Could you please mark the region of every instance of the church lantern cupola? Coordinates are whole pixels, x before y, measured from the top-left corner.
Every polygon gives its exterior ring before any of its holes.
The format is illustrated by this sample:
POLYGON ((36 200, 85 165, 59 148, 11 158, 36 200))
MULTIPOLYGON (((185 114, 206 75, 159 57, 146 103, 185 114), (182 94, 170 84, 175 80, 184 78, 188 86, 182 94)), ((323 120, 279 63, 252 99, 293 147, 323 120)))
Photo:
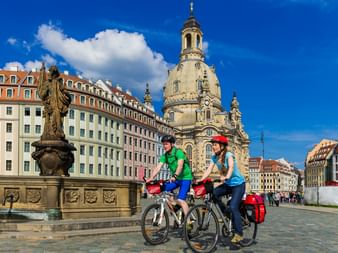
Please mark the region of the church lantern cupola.
POLYGON ((189 17, 185 22, 181 31, 182 45, 180 56, 180 61, 182 61, 190 59, 197 59, 204 60, 203 45, 202 47, 203 41, 202 42, 203 36, 203 34, 200 28, 200 25, 196 19, 193 13, 193 4, 191 1, 190 6, 190 15, 189 17))

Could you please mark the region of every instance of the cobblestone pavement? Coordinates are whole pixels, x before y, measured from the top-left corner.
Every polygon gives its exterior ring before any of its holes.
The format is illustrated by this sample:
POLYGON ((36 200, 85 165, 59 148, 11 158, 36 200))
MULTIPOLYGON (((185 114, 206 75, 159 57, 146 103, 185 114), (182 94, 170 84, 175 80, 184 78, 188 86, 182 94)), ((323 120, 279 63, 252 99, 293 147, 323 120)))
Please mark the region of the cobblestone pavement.
MULTIPOLYGON (((284 253, 293 252, 297 253, 302 252, 306 253, 319 252, 338 252, 338 213, 331 213, 305 210, 289 207, 268 207, 267 212, 266 221, 258 227, 257 243, 252 246, 246 248, 242 248, 236 251, 246 253, 257 252, 276 253, 274 252, 284 253)), ((133 233, 126 233, 98 236, 75 237, 64 240, 38 240, 8 239, 0 241, 0 252, 32 252, 36 253, 41 252, 63 252, 76 253, 80 252, 101 253, 119 253, 140 252, 144 253, 171 252, 191 252, 187 247, 184 241, 171 232, 168 242, 157 246, 146 245, 140 232, 133 233)), ((217 248, 217 252, 230 251, 229 247, 219 244, 217 248)))

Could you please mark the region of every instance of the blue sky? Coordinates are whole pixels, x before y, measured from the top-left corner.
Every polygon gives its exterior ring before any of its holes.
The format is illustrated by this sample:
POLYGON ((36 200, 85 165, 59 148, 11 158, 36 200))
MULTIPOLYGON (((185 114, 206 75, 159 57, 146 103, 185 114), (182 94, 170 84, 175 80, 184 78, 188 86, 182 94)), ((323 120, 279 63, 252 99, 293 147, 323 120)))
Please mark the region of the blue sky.
MULTIPOLYGON (((277 159, 283 157, 302 168, 307 151, 322 139, 338 139, 337 99, 338 95, 338 0, 194 0, 194 15, 200 23, 203 31, 207 65, 215 65, 222 89, 222 99, 225 109, 229 110, 233 91, 237 92, 244 125, 251 139, 250 156, 258 156, 262 154, 262 146, 259 135, 264 131, 265 141, 265 158, 277 159)), ((138 1, 134 0, 94 1, 57 1, 57 5, 49 6, 50 1, 6 1, 2 4, 0 42, 0 68, 7 68, 13 64, 25 69, 40 66, 41 61, 45 61, 48 65, 56 63, 60 69, 92 79, 103 78, 122 85, 141 98, 146 82, 150 82, 150 87, 155 99, 155 108, 160 112, 162 103, 161 90, 167 75, 167 69, 177 64, 180 50, 180 29, 189 15, 189 0, 156 0, 138 1)))

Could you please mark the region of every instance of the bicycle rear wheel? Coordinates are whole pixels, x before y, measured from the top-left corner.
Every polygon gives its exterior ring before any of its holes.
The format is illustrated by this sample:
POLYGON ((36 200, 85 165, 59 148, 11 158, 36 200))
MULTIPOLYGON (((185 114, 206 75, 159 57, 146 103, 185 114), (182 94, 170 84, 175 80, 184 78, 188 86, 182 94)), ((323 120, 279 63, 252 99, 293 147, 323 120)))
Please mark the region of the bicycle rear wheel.
POLYGON ((161 205, 159 204, 152 204, 146 208, 142 215, 141 222, 141 228, 142 234, 145 240, 149 243, 153 245, 156 245, 161 243, 165 241, 167 238, 169 230, 169 219, 167 211, 165 209, 161 218, 161 205))
POLYGON ((243 230, 243 240, 239 242, 241 246, 246 247, 252 245, 255 241, 255 239, 257 234, 257 230, 258 226, 257 223, 250 221, 246 209, 244 209, 241 213, 242 224, 243 230))
POLYGON ((212 252, 215 248, 218 241, 219 233, 219 225, 217 217, 213 210, 208 209, 207 205, 201 204, 202 205, 197 205, 190 209, 188 213, 183 227, 185 240, 189 248, 196 252, 201 253, 205 253, 212 252))

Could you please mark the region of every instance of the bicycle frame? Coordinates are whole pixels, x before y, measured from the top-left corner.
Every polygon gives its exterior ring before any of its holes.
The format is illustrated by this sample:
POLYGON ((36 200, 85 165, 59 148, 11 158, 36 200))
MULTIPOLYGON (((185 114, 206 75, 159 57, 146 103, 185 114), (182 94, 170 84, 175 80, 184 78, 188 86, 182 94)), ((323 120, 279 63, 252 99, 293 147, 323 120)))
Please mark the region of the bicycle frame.
MULTIPOLYGON (((172 193, 167 192, 163 192, 159 195, 160 196, 156 198, 155 203, 160 204, 161 207, 160 212, 160 219, 158 223, 161 224, 163 216, 164 210, 166 209, 168 213, 172 215, 174 219, 180 227, 182 224, 181 219, 181 215, 179 218, 176 214, 172 208, 172 207, 169 206, 169 199, 174 196, 172 193)), ((156 212, 153 218, 153 222, 155 222, 157 213, 156 212)), ((181 213, 184 210, 180 210, 181 213)), ((182 213, 179 214, 182 215, 182 213)))

